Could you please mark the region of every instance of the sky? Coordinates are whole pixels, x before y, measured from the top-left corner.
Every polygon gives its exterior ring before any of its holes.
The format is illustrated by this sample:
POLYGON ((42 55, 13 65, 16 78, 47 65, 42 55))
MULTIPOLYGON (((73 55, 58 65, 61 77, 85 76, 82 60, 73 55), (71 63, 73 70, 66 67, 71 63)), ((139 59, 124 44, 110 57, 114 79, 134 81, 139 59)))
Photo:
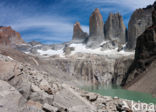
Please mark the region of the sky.
POLYGON ((126 28, 128 26, 128 22, 133 11, 139 8, 143 8, 150 4, 153 4, 155 0, 0 0, 0 26, 10 26, 15 30, 20 33, 22 38, 27 42, 33 41, 37 41, 45 44, 60 43, 64 42, 69 41, 72 39, 73 30, 73 26, 76 21, 79 21, 83 30, 89 33, 89 18, 91 14, 94 10, 95 8, 99 8, 101 13, 103 17, 104 22, 106 21, 109 15, 109 13, 115 13, 119 12, 123 17, 126 28))

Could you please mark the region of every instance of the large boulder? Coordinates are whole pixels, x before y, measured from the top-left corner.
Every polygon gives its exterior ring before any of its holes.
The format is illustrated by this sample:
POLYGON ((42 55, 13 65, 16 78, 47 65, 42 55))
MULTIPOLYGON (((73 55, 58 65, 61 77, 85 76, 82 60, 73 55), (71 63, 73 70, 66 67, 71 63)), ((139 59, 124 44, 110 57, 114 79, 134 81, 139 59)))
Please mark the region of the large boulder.
POLYGON ((122 16, 118 13, 114 14, 111 13, 108 18, 105 24, 105 38, 111 40, 116 40, 119 42, 117 43, 124 44, 126 41, 126 28, 124 24, 122 16))
POLYGON ((136 46, 136 41, 137 37, 141 35, 145 30, 146 29, 150 26, 152 25, 152 16, 153 6, 148 6, 147 8, 139 9, 136 10, 132 15, 129 22, 128 27, 128 39, 127 48, 130 50, 134 50, 136 46))
POLYGON ((73 31, 73 35, 72 40, 74 42, 84 42, 85 40, 88 36, 88 34, 82 30, 82 29, 79 22, 76 22, 74 25, 73 31))
POLYGON ((1 80, 0 81, 0 112, 17 112, 23 107, 26 102, 26 101, 22 95, 13 87, 6 82, 1 80))
POLYGON ((19 33, 15 31, 10 27, 5 27, 1 26, 0 29, 0 45, 7 46, 19 44, 25 43, 24 42, 19 33))
POLYGON ((89 37, 87 42, 87 46, 90 47, 95 48, 101 45, 99 44, 102 43, 104 40, 104 25, 103 18, 98 8, 97 7, 90 17, 90 19, 89 26, 90 24, 89 29, 90 32, 89 37))

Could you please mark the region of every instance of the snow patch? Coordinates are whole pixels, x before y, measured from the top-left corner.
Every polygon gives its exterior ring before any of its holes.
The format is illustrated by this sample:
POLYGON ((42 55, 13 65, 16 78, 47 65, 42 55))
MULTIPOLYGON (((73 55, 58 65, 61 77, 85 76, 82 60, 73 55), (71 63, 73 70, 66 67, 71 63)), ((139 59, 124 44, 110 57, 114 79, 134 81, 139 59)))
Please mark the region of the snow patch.
POLYGON ((43 51, 45 50, 37 50, 37 52, 41 55, 53 56, 54 55, 60 55, 60 56, 64 54, 63 51, 63 49, 57 50, 48 49, 48 50, 43 51))
MULTIPOLYGON (((75 43, 74 44, 70 44, 69 47, 73 47, 74 49, 75 50, 70 52, 72 53, 69 55, 73 55, 77 53, 82 53, 86 54, 84 53, 91 54, 95 54, 107 56, 112 57, 122 56, 120 55, 125 56, 132 55, 135 53, 133 52, 128 52, 123 50, 119 52, 118 53, 118 48, 105 50, 101 50, 102 48, 100 47, 95 49, 87 48, 85 44, 81 44, 75 43)), ((59 55, 61 57, 65 57, 65 55, 63 49, 65 48, 63 48, 59 50, 54 50, 50 49, 46 50, 42 50, 38 49, 37 51, 40 55, 47 56, 59 55)), ((100 44, 105 44, 106 42, 107 41, 103 42, 100 44)))
MULTIPOLYGON (((74 47, 75 49, 76 50, 72 51, 72 54, 70 55, 72 55, 76 53, 83 53, 96 54, 103 55, 112 56, 121 55, 125 55, 125 56, 134 54, 134 52, 127 52, 123 50, 119 52, 117 50, 118 48, 115 49, 101 50, 101 47, 94 49, 87 48, 84 44, 71 44, 70 47, 74 47)), ((105 42, 101 43, 104 44, 104 43, 105 42)))

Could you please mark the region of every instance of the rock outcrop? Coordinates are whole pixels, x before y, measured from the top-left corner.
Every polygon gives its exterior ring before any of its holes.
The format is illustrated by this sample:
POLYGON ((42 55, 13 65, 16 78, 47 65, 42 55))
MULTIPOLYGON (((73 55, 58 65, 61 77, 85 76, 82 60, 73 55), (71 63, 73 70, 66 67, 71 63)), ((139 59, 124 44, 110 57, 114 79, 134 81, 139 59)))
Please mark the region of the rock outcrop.
POLYGON ((81 43, 85 41, 88 36, 88 35, 85 31, 84 33, 81 27, 79 22, 77 22, 74 24, 73 33, 72 42, 76 42, 81 43))
POLYGON ((90 17, 89 28, 89 37, 87 42, 87 46, 90 47, 94 48, 100 46, 100 42, 101 44, 104 40, 104 25, 103 18, 98 8, 96 9, 95 10, 90 17))
POLYGON ((124 44, 125 44, 126 40, 126 28, 124 24, 122 16, 118 13, 114 14, 111 13, 108 18, 106 22, 104 27, 105 31, 105 38, 109 40, 116 40, 119 42, 117 43, 124 44))
POLYGON ((73 76, 77 78, 77 80, 82 80, 80 81, 90 84, 88 85, 103 86, 108 86, 112 84, 120 85, 124 75, 126 72, 128 68, 133 61, 133 59, 134 59, 132 55, 126 57, 122 56, 117 58, 110 58, 102 56, 97 55, 81 54, 79 52, 79 54, 72 56, 66 57, 66 59, 58 58, 59 57, 50 59, 47 61, 51 63, 50 64, 55 66, 70 76, 73 76), (125 60, 122 60, 123 59, 125 60))
POLYGON ((116 59, 114 66, 114 72, 112 80, 112 84, 115 85, 120 86, 125 75, 125 74, 129 68, 132 63, 134 59, 134 57, 130 56, 126 56, 128 57, 122 57, 118 59, 116 59))
POLYGON ((154 9, 152 17, 153 19, 153 24, 151 27, 147 28, 145 32, 137 38, 137 42, 136 46, 135 57, 133 64, 130 67, 127 74, 125 76, 123 80, 122 85, 127 85, 131 86, 133 84, 136 86, 132 88, 135 90, 135 89, 137 90, 142 92, 146 92, 144 91, 151 93, 151 94, 156 92, 156 83, 151 81, 155 81, 156 79, 155 73, 156 61, 156 22, 155 24, 156 18, 156 5, 155 7, 155 11, 154 9), (139 89, 137 89, 135 88, 139 87, 139 89), (136 81, 136 85, 134 84, 136 81), (143 80, 144 78, 144 82, 143 80), (146 79, 146 83, 145 81, 146 79), (140 89, 141 88, 143 89, 140 89))
POLYGON ((130 50, 134 50, 136 46, 136 41, 137 37, 141 35, 146 29, 147 28, 152 25, 152 16, 153 6, 149 6, 149 7, 141 9, 137 9, 132 15, 128 25, 128 39, 127 48, 130 50))
POLYGON ((10 27, 5 27, 1 26, 0 29, 0 45, 6 46, 10 46, 18 44, 20 44, 24 43, 24 42, 19 33, 15 31, 10 27))
POLYGON ((1 99, 0 102, 0 111, 3 112, 5 109, 6 111, 4 112, 15 112, 19 111, 19 108, 23 108, 22 107, 26 102, 26 101, 18 91, 6 82, 1 80, 0 81, 0 94, 1 92, 0 99, 1 99))

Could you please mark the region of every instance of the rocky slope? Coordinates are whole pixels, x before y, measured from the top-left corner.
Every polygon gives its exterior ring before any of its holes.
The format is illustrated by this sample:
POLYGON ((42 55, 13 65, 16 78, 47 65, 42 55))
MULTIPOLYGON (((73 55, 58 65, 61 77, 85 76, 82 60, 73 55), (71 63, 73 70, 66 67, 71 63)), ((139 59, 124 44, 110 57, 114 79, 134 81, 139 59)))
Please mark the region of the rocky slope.
POLYGON ((126 40, 126 28, 123 22, 123 18, 122 17, 119 13, 113 14, 111 13, 108 18, 105 24, 104 31, 105 29, 105 38, 109 40, 117 40, 117 42, 121 44, 125 44, 126 40))
POLYGON ((65 58, 61 58, 55 57, 49 58, 48 62, 52 65, 56 66, 56 68, 61 70, 70 76, 74 76, 78 80, 85 82, 84 84, 100 86, 108 86, 114 84, 120 85, 123 77, 130 64, 131 64, 133 60, 133 56, 132 55, 128 56, 124 56, 113 58, 106 57, 98 55, 82 54, 79 53, 65 58), (115 80, 112 82, 113 78, 115 80), (122 60, 123 58, 124 60, 124 61, 122 60), (126 67, 125 65, 126 62, 126 67), (114 81, 117 80, 119 81, 114 81), (120 61, 120 65, 119 63, 120 61))
POLYGON ((133 50, 135 49, 136 45, 136 41, 137 37, 141 35, 145 30, 147 28, 152 25, 152 16, 153 6, 148 6, 147 8, 139 9, 136 10, 132 15, 129 22, 128 27, 128 41, 127 48, 133 50))
POLYGON ((156 88, 155 82, 156 78, 155 73, 155 68, 156 62, 155 64, 156 56, 156 23, 155 25, 156 17, 156 7, 155 5, 155 9, 152 14, 153 25, 145 30, 145 32, 138 37, 137 40, 135 55, 135 58, 133 63, 130 67, 127 74, 126 74, 122 84, 125 85, 127 85, 131 90, 142 91, 150 93, 154 95, 155 95, 156 91, 154 90, 156 90, 155 86, 156 88), (139 89, 137 88, 138 86, 139 88, 139 89), (134 83, 136 84, 133 84, 134 83))
POLYGON ((89 37, 87 42, 87 46, 90 47, 94 48, 99 46, 101 42, 102 43, 104 40, 104 25, 103 18, 98 8, 96 9, 95 10, 90 17, 89 26, 89 37))
POLYGON ((24 42, 19 33, 15 31, 10 27, 5 27, 1 26, 0 29, 0 45, 3 46, 1 45, 6 46, 13 46, 17 44, 21 44, 24 43, 24 42))
POLYGON ((88 35, 85 31, 84 33, 80 26, 80 23, 78 22, 77 21, 74 25, 73 31, 73 35, 72 40, 74 42, 82 43, 83 42, 87 39, 88 35))

